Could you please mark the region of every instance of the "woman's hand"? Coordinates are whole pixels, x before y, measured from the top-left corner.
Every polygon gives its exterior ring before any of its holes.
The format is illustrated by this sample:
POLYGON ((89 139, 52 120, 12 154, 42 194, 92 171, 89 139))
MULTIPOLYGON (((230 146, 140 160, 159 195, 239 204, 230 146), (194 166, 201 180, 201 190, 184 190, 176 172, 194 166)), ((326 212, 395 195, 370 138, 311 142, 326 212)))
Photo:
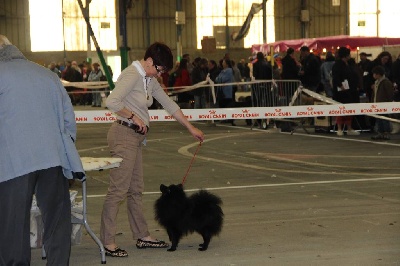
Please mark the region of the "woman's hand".
POLYGON ((147 126, 146 125, 139 117, 135 115, 132 119, 132 122, 138 126, 139 126, 139 129, 137 130, 139 133, 146 134, 148 130, 147 126))
POLYGON ((195 127, 190 128, 189 130, 193 137, 197 139, 201 142, 205 141, 204 140, 204 133, 202 131, 195 127))

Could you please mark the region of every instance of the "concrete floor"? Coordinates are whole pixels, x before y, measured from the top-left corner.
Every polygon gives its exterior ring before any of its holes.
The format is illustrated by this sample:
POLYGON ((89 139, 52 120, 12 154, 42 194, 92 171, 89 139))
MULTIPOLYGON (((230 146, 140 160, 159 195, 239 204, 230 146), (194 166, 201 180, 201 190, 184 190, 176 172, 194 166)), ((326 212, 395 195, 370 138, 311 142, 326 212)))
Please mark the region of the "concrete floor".
MULTIPOLYGON (((384 142, 370 141, 371 133, 364 133, 359 136, 338 137, 333 134, 307 134, 299 127, 293 135, 286 133, 274 133, 267 130, 251 129, 241 120, 233 127, 218 123, 216 127, 205 123, 194 123, 206 133, 206 140, 199 150, 189 173, 185 186, 189 193, 200 188, 207 188, 222 198, 225 218, 222 234, 212 240, 208 250, 202 253, 196 249, 202 238, 196 234, 185 237, 175 252, 168 252, 164 249, 137 250, 128 225, 125 204, 120 208, 117 244, 130 253, 128 258, 107 258, 107 265, 313 265, 400 265, 400 135, 393 135, 392 140, 384 142)), ((180 183, 188 168, 198 144, 181 125, 175 122, 158 122, 152 124, 144 152, 145 192, 143 199, 150 232, 156 238, 168 240, 166 232, 154 221, 153 204, 158 197, 159 184, 180 183)), ((77 147, 81 156, 96 157, 110 157, 105 139, 110 124, 79 124, 77 147)), ((108 171, 88 172, 88 222, 98 236, 102 206, 107 189, 108 171)), ((81 244, 72 247, 71 265, 99 265, 101 259, 98 247, 85 230, 81 244)), ((46 265, 41 259, 40 249, 33 249, 32 254, 32 265, 46 265)), ((79 190, 79 182, 72 188, 79 190)))

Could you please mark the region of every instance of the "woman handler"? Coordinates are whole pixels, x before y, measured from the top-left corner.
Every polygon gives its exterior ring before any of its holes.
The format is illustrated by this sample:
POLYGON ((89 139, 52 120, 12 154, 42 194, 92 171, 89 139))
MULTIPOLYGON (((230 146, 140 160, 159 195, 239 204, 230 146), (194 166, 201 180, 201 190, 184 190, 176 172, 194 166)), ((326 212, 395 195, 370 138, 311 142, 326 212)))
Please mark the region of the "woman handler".
POLYGON ((117 121, 113 123, 108 133, 107 140, 112 156, 124 159, 119 168, 110 170, 110 181, 102 212, 100 234, 101 240, 105 247, 106 255, 116 257, 125 257, 129 254, 124 250, 119 248, 115 242, 117 214, 121 202, 127 198, 127 208, 130 227, 133 234, 137 239, 136 248, 166 248, 168 243, 151 238, 143 212, 142 195, 144 189, 142 155, 142 144, 149 129, 149 115, 148 108, 153 102, 153 97, 179 122, 186 127, 193 137, 202 142, 204 138, 203 132, 192 125, 186 118, 176 103, 169 98, 155 78, 173 67, 173 56, 169 47, 162 43, 157 42, 151 45, 146 51, 143 60, 135 61, 122 72, 117 81, 116 87, 107 99, 106 106, 117 115, 117 121))

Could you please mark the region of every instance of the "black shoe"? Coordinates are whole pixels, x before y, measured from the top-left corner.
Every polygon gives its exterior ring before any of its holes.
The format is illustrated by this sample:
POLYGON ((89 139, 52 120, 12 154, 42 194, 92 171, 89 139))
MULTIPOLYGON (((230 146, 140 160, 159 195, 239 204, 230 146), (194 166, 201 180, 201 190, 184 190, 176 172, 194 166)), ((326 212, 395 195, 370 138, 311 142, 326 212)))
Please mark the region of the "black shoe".
POLYGON ((124 250, 123 250, 118 247, 115 248, 115 250, 110 250, 104 247, 105 251, 105 255, 107 256, 114 257, 127 257, 128 255, 128 253, 124 250))

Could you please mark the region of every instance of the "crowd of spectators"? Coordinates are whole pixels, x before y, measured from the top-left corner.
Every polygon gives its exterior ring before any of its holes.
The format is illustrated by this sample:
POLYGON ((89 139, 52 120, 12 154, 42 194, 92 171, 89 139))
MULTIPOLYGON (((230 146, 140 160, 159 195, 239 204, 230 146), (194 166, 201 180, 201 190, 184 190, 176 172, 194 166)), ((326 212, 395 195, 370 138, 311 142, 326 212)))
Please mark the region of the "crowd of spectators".
POLYGON ((204 108, 214 106, 232 106, 235 93, 241 86, 234 85, 218 86, 215 92, 217 103, 216 105, 213 104, 211 92, 208 88, 203 86, 195 89, 188 89, 187 87, 203 82, 209 79, 218 84, 240 82, 245 81, 249 81, 251 77, 249 64, 243 58, 236 65, 235 61, 230 59, 229 54, 227 54, 217 62, 206 58, 196 57, 192 62, 189 54, 184 54, 181 60, 176 63, 175 68, 168 73, 163 73, 161 77, 160 82, 167 88, 174 88, 177 96, 177 102, 181 108, 204 108))
MULTIPOLYGON (((303 87, 342 103, 358 103, 360 99, 364 102, 375 102, 378 88, 378 80, 372 71, 378 66, 384 69, 383 77, 389 80, 392 85, 390 101, 400 101, 399 85, 400 81, 400 55, 394 59, 390 53, 386 51, 381 52, 375 59, 370 60, 371 55, 364 52, 360 52, 358 64, 351 56, 350 50, 342 46, 335 51, 329 51, 322 57, 313 53, 307 46, 303 46, 297 54, 293 48, 288 48, 285 55, 281 58, 277 53, 274 57, 275 65, 270 61, 266 55, 260 52, 248 58, 248 60, 240 59, 237 64, 231 59, 228 53, 218 61, 211 59, 197 57, 192 61, 189 54, 184 54, 181 60, 176 62, 175 68, 168 73, 163 73, 158 81, 166 88, 173 88, 177 91, 183 88, 194 85, 209 79, 218 84, 227 83, 238 83, 238 85, 217 86, 215 91, 216 99, 216 104, 213 103, 210 89, 203 86, 196 89, 187 89, 177 94, 177 103, 182 108, 234 107, 235 101, 235 92, 245 87, 240 85, 240 81, 281 79, 286 81, 301 82, 303 87)), ((104 75, 97 63, 91 64, 84 62, 78 65, 76 61, 69 61, 65 65, 52 63, 47 67, 62 79, 71 82, 104 80, 104 75)), ((356 135, 360 133, 352 128, 356 121, 358 128, 365 127, 377 131, 377 125, 374 118, 358 119, 347 117, 336 117, 337 135, 342 136, 345 132, 349 135, 356 135)), ((66 87, 74 105, 91 105, 95 107, 101 106, 102 96, 98 93, 82 93, 82 89, 71 87, 66 87)), ((391 123, 391 134, 400 132, 399 124, 391 123)), ((389 139, 387 132, 379 132, 378 140, 382 134, 385 139, 389 139)), ((398 119, 397 114, 389 115, 398 119)), ((157 109, 157 103, 152 107, 157 109)), ((226 121, 234 124, 232 120, 226 121)))
MULTIPOLYGON (((48 69, 57 74, 59 78, 65 81, 72 82, 83 82, 106 81, 105 75, 101 69, 99 63, 95 62, 91 64, 91 63, 84 61, 78 64, 77 61, 66 61, 65 66, 63 62, 58 63, 52 62, 48 65, 48 69)), ((67 86, 66 89, 73 105, 90 105, 93 107, 101 107, 104 89, 96 89, 95 91, 84 88, 72 86, 67 86)), ((112 78, 112 70, 110 66, 107 66, 110 73, 112 78)))
MULTIPOLYGON (((281 60, 280 77, 285 80, 300 80, 305 88, 324 95, 336 101, 343 103, 357 103, 361 101, 365 102, 400 101, 399 85, 400 79, 400 53, 394 61, 389 51, 382 51, 375 59, 370 60, 371 55, 364 52, 359 53, 359 61, 357 64, 355 58, 351 58, 351 51, 345 47, 341 47, 333 52, 327 52, 323 58, 310 52, 309 47, 303 46, 300 50, 300 60, 297 61, 292 48, 288 49, 285 57, 281 60), (382 89, 384 92, 385 97, 382 97, 382 89), (382 80, 385 85, 383 90, 382 80)), ((337 135, 343 136, 345 127, 348 135, 359 135, 359 132, 354 130, 352 126, 356 123, 358 127, 368 127, 367 129, 379 133, 371 138, 375 139, 382 139, 386 140, 390 139, 389 133, 395 134, 400 131, 400 127, 398 123, 393 123, 389 126, 389 121, 382 119, 366 118, 354 120, 354 117, 348 116, 344 117, 336 117, 337 135)), ((398 114, 390 114, 390 116, 399 119, 398 114)))

